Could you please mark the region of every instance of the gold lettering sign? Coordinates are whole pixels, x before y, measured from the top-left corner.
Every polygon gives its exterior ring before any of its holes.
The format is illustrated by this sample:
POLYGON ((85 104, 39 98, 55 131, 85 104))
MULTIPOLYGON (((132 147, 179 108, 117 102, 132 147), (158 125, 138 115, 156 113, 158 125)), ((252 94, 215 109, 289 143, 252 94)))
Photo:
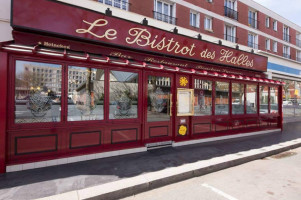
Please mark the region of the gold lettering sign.
MULTIPOLYGON (((229 49, 221 49, 218 53, 214 50, 206 48, 207 45, 201 46, 197 46, 193 43, 191 44, 187 44, 186 40, 184 45, 175 40, 173 37, 169 38, 158 35, 152 35, 152 33, 145 28, 139 28, 135 27, 128 30, 128 36, 124 36, 125 40, 124 42, 129 45, 136 45, 142 48, 147 47, 157 51, 163 51, 167 52, 181 56, 188 56, 194 59, 198 58, 207 60, 218 61, 222 63, 225 63, 236 66, 242 66, 248 68, 253 68, 254 64, 254 59, 250 60, 248 55, 244 54, 240 54, 239 56, 235 56, 233 51, 229 49)), ((109 30, 107 27, 110 23, 105 19, 98 19, 93 22, 89 22, 83 19, 83 23, 88 25, 88 28, 84 28, 76 29, 76 33, 83 34, 90 34, 95 37, 102 39, 113 40, 117 39, 117 30, 110 28, 109 30)), ((146 58, 145 61, 163 64, 172 65, 175 63, 170 63, 163 60, 157 60, 153 58, 146 58)), ((119 57, 128 58, 124 56, 117 52, 113 52, 119 57)), ((180 64, 174 65, 182 67, 186 65, 180 64)))

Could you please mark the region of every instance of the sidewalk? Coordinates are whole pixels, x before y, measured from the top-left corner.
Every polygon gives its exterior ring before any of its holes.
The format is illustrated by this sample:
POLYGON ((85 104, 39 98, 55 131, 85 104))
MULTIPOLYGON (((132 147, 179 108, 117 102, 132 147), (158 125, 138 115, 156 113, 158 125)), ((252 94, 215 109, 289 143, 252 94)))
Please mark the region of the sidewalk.
POLYGON ((147 190, 167 184, 212 172, 247 162, 301 146, 301 122, 285 123, 283 132, 276 132, 268 134, 212 143, 200 144, 174 148, 171 147, 153 150, 147 152, 121 156, 101 159, 45 168, 9 173, 0 175, 0 199, 22 199, 22 200, 46 197, 58 194, 63 194, 48 199, 97 199, 103 199, 116 198, 147 190))

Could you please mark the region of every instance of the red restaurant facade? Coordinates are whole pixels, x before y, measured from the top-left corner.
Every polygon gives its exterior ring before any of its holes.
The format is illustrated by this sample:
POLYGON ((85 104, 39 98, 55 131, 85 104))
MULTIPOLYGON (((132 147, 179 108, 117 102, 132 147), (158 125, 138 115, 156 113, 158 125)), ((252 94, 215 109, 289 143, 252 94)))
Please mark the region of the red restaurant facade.
POLYGON ((1 116, 0 127, 0 172, 19 170, 26 164, 39 163, 43 166, 48 166, 46 161, 53 161, 57 164, 72 162, 72 158, 94 159, 103 152, 111 152, 112 157, 122 150, 144 149, 158 145, 177 144, 186 141, 198 141, 202 139, 282 129, 282 83, 266 79, 264 73, 267 69, 267 58, 262 56, 217 44, 178 34, 176 29, 170 32, 158 29, 147 25, 147 19, 140 24, 113 17, 109 11, 104 14, 55 1, 41 0, 38 5, 34 0, 12 0, 12 13, 13 41, 3 42, 0 47, 1 104, 0 109, 1 116), (67 161, 60 163, 65 157, 67 161))

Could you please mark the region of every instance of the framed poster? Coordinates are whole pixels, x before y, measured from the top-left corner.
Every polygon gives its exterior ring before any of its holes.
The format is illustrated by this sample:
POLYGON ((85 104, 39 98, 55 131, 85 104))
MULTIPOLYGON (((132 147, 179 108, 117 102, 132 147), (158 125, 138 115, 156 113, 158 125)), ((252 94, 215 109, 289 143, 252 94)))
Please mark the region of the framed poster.
POLYGON ((189 116, 194 115, 194 90, 192 89, 186 89, 178 88, 177 93, 177 116, 189 116))

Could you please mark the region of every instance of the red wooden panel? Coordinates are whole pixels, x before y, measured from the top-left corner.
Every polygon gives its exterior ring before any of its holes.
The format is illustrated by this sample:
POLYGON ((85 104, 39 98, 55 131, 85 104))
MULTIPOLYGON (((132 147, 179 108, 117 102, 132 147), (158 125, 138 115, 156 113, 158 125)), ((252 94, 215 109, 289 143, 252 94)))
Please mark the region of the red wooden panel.
POLYGON ((228 122, 223 122, 225 123, 216 123, 215 126, 215 131, 219 131, 228 130, 228 122))
POLYGON ((168 136, 168 126, 153 126, 155 127, 150 127, 149 130, 149 136, 150 138, 154 137, 167 136, 168 136))
POLYGON ((101 133, 100 131, 98 132, 89 132, 71 133, 70 136, 70 149, 88 147, 97 146, 101 144, 101 133))
POLYGON ((209 123, 197 123, 199 124, 194 124, 193 127, 193 134, 195 134, 206 133, 211 132, 211 124, 209 123))
POLYGON ((16 137, 15 140, 15 154, 18 155, 36 153, 42 153, 46 152, 57 151, 57 135, 40 135, 38 136, 26 136, 16 137))
POLYGON ((111 143, 114 144, 118 143, 133 142, 138 140, 138 130, 137 128, 134 128, 130 129, 116 129, 111 131, 111 143))

